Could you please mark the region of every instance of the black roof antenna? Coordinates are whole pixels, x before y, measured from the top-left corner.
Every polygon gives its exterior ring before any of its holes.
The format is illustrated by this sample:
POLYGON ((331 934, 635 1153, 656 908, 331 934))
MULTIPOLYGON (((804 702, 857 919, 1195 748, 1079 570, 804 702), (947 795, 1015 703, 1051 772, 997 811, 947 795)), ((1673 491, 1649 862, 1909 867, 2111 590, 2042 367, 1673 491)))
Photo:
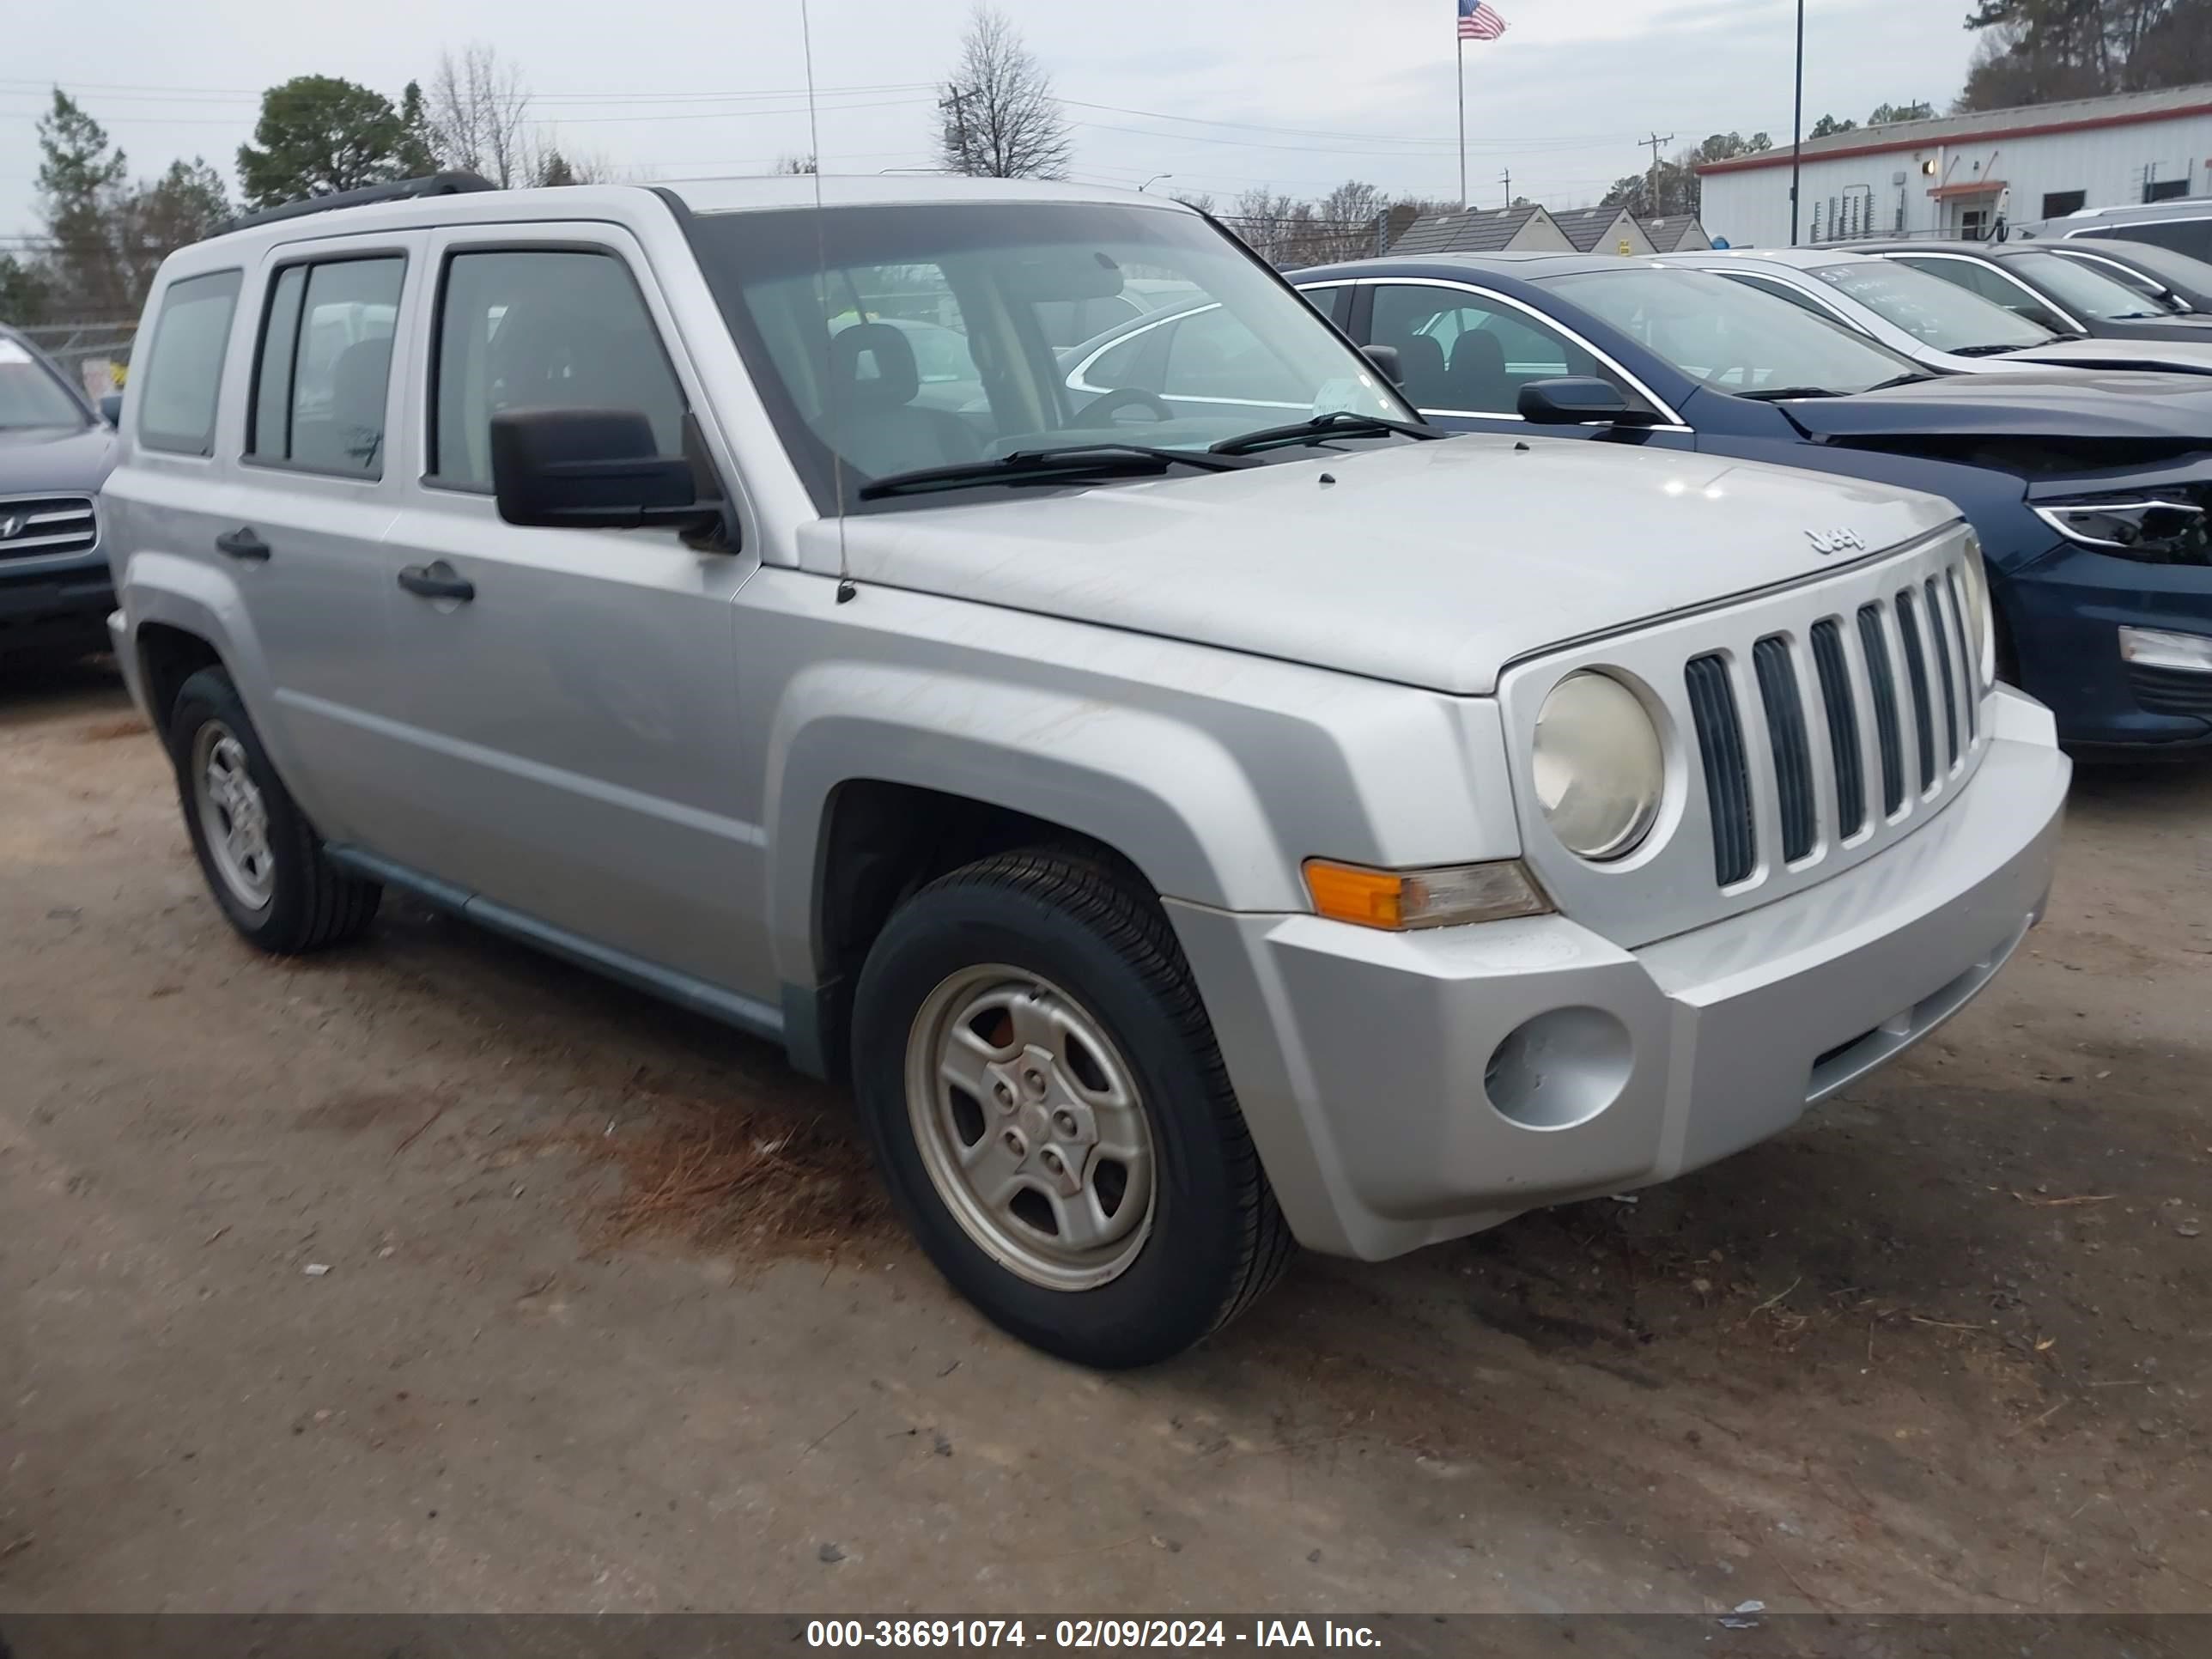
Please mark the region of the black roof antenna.
MULTIPOLYGON (((807 87, 812 185, 815 204, 817 252, 817 275, 826 302, 826 246, 821 177, 822 161, 811 49, 811 19, 807 0, 798 0, 807 87)), ((838 569, 836 604, 843 605, 856 598, 857 589, 849 574, 847 545, 846 503, 843 489, 842 452, 834 440, 830 443, 833 494, 837 511, 838 569)), ((823 392, 826 410, 835 404, 829 388, 835 367, 825 318, 823 392)))

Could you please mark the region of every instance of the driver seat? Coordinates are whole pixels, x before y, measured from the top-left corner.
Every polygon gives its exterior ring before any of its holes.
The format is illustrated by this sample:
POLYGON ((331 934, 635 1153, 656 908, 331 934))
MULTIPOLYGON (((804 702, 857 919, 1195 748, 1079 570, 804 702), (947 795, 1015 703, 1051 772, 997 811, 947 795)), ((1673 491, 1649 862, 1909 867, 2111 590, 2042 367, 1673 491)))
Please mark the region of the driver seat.
POLYGON ((830 379, 831 426, 824 435, 852 466, 870 477, 880 478, 902 472, 981 459, 982 449, 975 435, 957 414, 915 405, 921 384, 915 353, 903 332, 890 324, 877 322, 855 324, 833 335, 830 344, 830 379))

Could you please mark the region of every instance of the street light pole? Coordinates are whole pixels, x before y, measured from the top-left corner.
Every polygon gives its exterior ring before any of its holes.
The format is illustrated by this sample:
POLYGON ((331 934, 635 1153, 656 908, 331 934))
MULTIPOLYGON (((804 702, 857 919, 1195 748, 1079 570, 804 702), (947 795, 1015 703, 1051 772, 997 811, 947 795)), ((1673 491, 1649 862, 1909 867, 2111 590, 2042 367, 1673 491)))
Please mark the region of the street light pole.
POLYGON ((1792 168, 1790 193, 1791 245, 1794 248, 1799 243, 1803 111, 1805 9, 1806 0, 1798 0, 1797 5, 1792 168))
POLYGON ((1163 173, 1152 176, 1138 186, 1138 193, 1145 193, 1152 184, 1172 179, 1175 175, 1170 173, 1163 173))

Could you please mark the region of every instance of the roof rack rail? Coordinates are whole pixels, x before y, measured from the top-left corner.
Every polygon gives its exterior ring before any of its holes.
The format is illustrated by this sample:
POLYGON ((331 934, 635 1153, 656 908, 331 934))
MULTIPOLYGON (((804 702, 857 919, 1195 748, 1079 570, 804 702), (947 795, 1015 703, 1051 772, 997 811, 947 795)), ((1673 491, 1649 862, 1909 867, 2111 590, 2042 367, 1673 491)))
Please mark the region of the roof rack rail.
POLYGON ((387 202, 494 190, 499 187, 480 176, 467 172, 447 172, 424 177, 387 182, 325 195, 301 198, 226 221, 215 234, 219 234, 312 214, 387 202))

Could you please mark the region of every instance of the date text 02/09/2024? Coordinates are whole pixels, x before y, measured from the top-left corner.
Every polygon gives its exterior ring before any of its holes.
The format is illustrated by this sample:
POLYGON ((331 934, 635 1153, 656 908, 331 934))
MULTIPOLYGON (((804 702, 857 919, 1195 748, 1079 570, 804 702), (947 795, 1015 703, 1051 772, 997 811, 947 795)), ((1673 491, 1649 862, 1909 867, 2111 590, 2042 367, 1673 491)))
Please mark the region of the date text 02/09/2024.
POLYGON ((1255 1619, 1248 1623, 1219 1620, 1061 1619, 1048 1624, 1015 1619, 930 1620, 820 1620, 808 1621, 805 1641, 811 1648, 897 1649, 1023 1648, 1032 1644, 1055 1650, 1225 1648, 1235 1644, 1259 1648, 1380 1648, 1380 1638, 1370 1626, 1327 1620, 1255 1619))

